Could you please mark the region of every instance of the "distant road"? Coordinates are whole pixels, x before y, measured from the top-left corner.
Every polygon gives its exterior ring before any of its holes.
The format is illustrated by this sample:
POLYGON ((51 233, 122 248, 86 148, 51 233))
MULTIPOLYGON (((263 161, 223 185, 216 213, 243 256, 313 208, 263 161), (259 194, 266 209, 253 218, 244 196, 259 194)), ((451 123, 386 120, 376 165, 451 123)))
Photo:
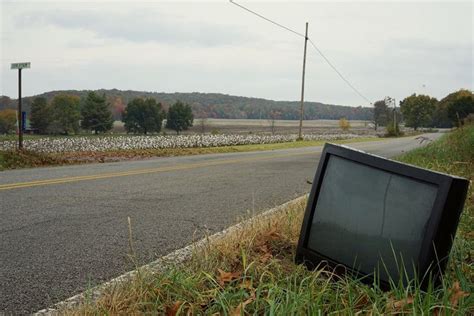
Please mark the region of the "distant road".
MULTIPOLYGON (((309 191, 310 185, 306 182, 313 179, 322 147, 309 147, 297 149, 259 152, 161 158, 138 161, 5 171, 0 174, 0 310, 21 313, 33 312, 80 292, 88 287, 117 276, 133 268, 127 258, 128 248, 127 217, 132 219, 134 240, 141 265, 183 246, 200 237, 205 229, 216 232, 232 224, 249 210, 259 211, 275 206, 309 191)), ((350 146, 387 157, 392 157, 419 146, 420 142, 413 137, 352 144, 350 146)), ((437 139, 441 134, 425 134, 431 139, 437 139)))

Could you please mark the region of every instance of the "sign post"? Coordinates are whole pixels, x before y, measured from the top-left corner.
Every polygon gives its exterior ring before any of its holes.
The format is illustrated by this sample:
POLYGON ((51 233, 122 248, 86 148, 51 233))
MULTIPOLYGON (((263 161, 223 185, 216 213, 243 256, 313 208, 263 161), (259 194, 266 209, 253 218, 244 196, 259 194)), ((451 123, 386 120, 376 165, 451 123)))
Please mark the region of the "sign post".
POLYGON ((25 124, 24 123, 25 118, 24 118, 22 110, 22 101, 21 90, 22 86, 21 83, 21 79, 22 69, 26 69, 30 68, 31 64, 30 62, 24 62, 20 63, 12 63, 11 65, 11 69, 18 69, 18 94, 19 92, 18 99, 18 112, 17 110, 18 116, 18 148, 19 150, 23 149, 23 128, 25 124))

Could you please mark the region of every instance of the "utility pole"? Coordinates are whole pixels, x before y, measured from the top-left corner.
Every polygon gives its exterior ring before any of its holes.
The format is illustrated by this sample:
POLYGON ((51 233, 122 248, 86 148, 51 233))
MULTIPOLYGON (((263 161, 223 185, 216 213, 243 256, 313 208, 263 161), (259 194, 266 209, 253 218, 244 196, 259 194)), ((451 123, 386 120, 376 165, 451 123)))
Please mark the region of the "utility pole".
POLYGON ((22 102, 22 85, 21 81, 22 77, 21 75, 22 73, 22 69, 25 69, 30 68, 31 63, 29 62, 25 62, 23 63, 12 63, 11 65, 11 69, 18 69, 18 114, 17 112, 18 116, 17 122, 18 120, 18 149, 21 150, 23 149, 23 128, 25 124, 24 119, 23 121, 22 102))
POLYGON ((302 76, 301 100, 300 112, 299 133, 298 140, 302 140, 302 126, 304 114, 304 96, 305 76, 306 56, 307 47, 308 35, 308 22, 306 22, 305 38, 304 47, 303 67, 302 76))
POLYGON ((394 131, 397 135, 398 134, 397 127, 396 129, 397 125, 396 110, 396 103, 395 98, 392 99, 394 103, 394 108, 393 113, 394 111, 393 121, 394 127, 393 125, 394 131))

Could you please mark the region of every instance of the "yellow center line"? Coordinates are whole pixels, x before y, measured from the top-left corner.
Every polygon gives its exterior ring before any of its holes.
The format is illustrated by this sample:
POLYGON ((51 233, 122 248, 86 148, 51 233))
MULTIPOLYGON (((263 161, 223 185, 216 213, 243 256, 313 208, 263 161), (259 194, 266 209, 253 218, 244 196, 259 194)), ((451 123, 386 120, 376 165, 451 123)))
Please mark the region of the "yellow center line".
POLYGON ((0 191, 38 186, 58 184, 83 181, 93 180, 136 175, 174 171, 191 169, 221 165, 242 163, 249 162, 270 160, 280 158, 290 157, 314 154, 321 151, 322 148, 316 151, 283 154, 279 154, 270 156, 233 159, 223 159, 210 161, 206 162, 176 165, 172 166, 142 169, 120 172, 99 174, 93 175, 68 177, 52 179, 6 184, 0 185, 0 191))

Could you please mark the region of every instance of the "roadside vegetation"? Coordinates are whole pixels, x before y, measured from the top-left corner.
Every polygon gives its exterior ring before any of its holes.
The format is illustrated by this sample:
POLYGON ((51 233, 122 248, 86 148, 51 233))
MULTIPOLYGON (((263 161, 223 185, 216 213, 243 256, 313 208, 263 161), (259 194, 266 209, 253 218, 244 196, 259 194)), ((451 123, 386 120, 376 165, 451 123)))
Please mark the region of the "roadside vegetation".
POLYGON ((386 126, 386 136, 399 136, 401 132, 399 125, 403 118, 405 126, 413 128, 415 131, 421 128, 448 128, 463 125, 465 121, 472 121, 474 113, 474 96, 471 90, 461 89, 448 95, 439 101, 435 98, 425 95, 421 95, 413 94, 400 101, 398 107, 394 98, 387 97, 383 100, 375 101, 373 111, 373 125, 376 131, 379 126, 386 126))
MULTIPOLYGON (((246 138, 242 137, 243 142, 230 142, 227 144, 238 143, 235 145, 225 145, 224 142, 221 146, 211 143, 206 146, 194 147, 196 141, 202 140, 198 135, 194 137, 195 141, 191 141, 189 146, 169 146, 161 148, 153 148, 117 149, 101 149, 85 146, 82 150, 76 151, 48 151, 57 144, 62 144, 61 137, 55 138, 48 138, 45 143, 39 143, 39 148, 45 148, 47 151, 38 151, 24 150, 20 152, 13 149, 2 149, 2 145, 0 141, 0 170, 59 165, 104 162, 113 162, 127 160, 145 159, 155 157, 168 157, 206 154, 263 151, 297 148, 315 146, 320 146, 330 140, 335 143, 345 144, 354 142, 373 141, 381 140, 379 138, 371 137, 364 137, 341 135, 340 136, 309 138, 303 141, 285 141, 286 138, 281 138, 279 142, 263 142, 256 139, 254 143, 245 142, 246 138)), ((130 137, 130 144, 136 145, 142 136, 130 137)), ((94 137, 91 139, 98 139, 99 144, 104 137, 94 137)), ((33 138, 30 140, 38 142, 42 139, 33 138)), ((178 138, 172 137, 170 141, 175 142, 178 138)), ((68 144, 74 143, 74 140, 69 140, 68 144)), ((11 148, 14 148, 14 141, 12 141, 11 148)), ((221 136, 229 138, 229 134, 221 136)), ((223 138, 218 135, 214 138, 223 138)), ((183 136, 185 140, 189 138, 183 136)))
MULTIPOLYGON (((140 314, 144 313, 174 315, 214 314, 227 315, 261 314, 282 315, 324 315, 332 313, 336 315, 410 314, 425 315, 472 315, 474 308, 474 297, 470 294, 474 288, 474 206, 473 189, 471 185, 447 270, 441 287, 424 292, 415 286, 408 287, 394 286, 387 292, 372 288, 350 277, 341 277, 324 270, 311 271, 300 265, 295 265, 293 260, 305 205, 304 201, 293 205, 271 217, 247 225, 242 229, 218 241, 195 250, 191 259, 181 264, 171 265, 162 272, 153 274, 139 268, 136 277, 105 290, 97 300, 87 300, 79 306, 62 312, 73 315, 96 314, 140 314)), ((399 157, 400 161, 473 179, 474 161, 474 125, 468 125, 444 136, 440 140, 399 157)))
POLYGON ((62 165, 68 163, 67 159, 53 155, 28 151, 23 151, 10 150, 6 151, 0 151, 0 171, 8 169, 30 168, 57 165, 62 165))
MULTIPOLYGON (((399 123, 404 119, 405 125, 416 130, 421 128, 461 126, 466 122, 474 121, 474 97, 470 90, 460 90, 450 94, 440 101, 425 95, 411 95, 400 102, 400 107, 396 108, 395 100, 387 97, 374 103, 372 111, 373 119, 370 124, 366 122, 365 132, 351 131, 350 115, 339 117, 339 130, 324 130, 304 135, 305 142, 293 144, 297 137, 291 133, 276 134, 276 119, 288 119, 283 110, 278 107, 263 111, 268 121, 268 132, 254 133, 251 130, 234 134, 221 134, 216 129, 206 134, 206 115, 196 109, 197 105, 185 103, 175 100, 173 104, 164 105, 151 95, 146 93, 141 97, 129 98, 126 106, 121 98, 110 99, 104 92, 86 91, 78 93, 57 92, 24 100, 29 108, 24 145, 25 150, 20 153, 16 151, 16 140, 15 133, 18 125, 16 113, 11 107, 13 101, 5 96, 0 99, 0 132, 0 170, 17 168, 76 163, 115 161, 153 157, 277 149, 320 145, 320 141, 332 141, 341 139, 365 137, 371 125, 377 130, 382 125, 385 129, 384 137, 400 137, 404 133, 399 123), (201 119, 198 129, 201 133, 192 132, 186 135, 178 135, 193 126, 195 111, 201 119), (119 117, 127 134, 110 134, 115 121, 119 117), (176 136, 169 136, 162 130, 163 126, 176 132, 176 136), (281 145, 269 145, 281 142, 281 145)), ((373 135, 381 136, 376 132, 372 131, 373 135)), ((344 109, 333 105, 334 109, 344 109)))
MULTIPOLYGON (((25 140, 23 144, 24 148, 35 152, 52 153, 83 152, 83 151, 96 152, 124 150, 152 149, 219 147, 226 146, 261 144, 288 143, 298 140, 296 135, 181 135, 179 136, 118 136, 96 137, 52 138, 43 138, 31 140, 25 140)), ((346 134, 324 135, 304 135, 303 140, 308 141, 319 141, 323 140, 328 141, 353 138, 360 138, 360 136, 348 133, 346 134)), ((14 149, 16 145, 15 141, 8 142, 0 142, 0 150, 7 150, 14 149)))

